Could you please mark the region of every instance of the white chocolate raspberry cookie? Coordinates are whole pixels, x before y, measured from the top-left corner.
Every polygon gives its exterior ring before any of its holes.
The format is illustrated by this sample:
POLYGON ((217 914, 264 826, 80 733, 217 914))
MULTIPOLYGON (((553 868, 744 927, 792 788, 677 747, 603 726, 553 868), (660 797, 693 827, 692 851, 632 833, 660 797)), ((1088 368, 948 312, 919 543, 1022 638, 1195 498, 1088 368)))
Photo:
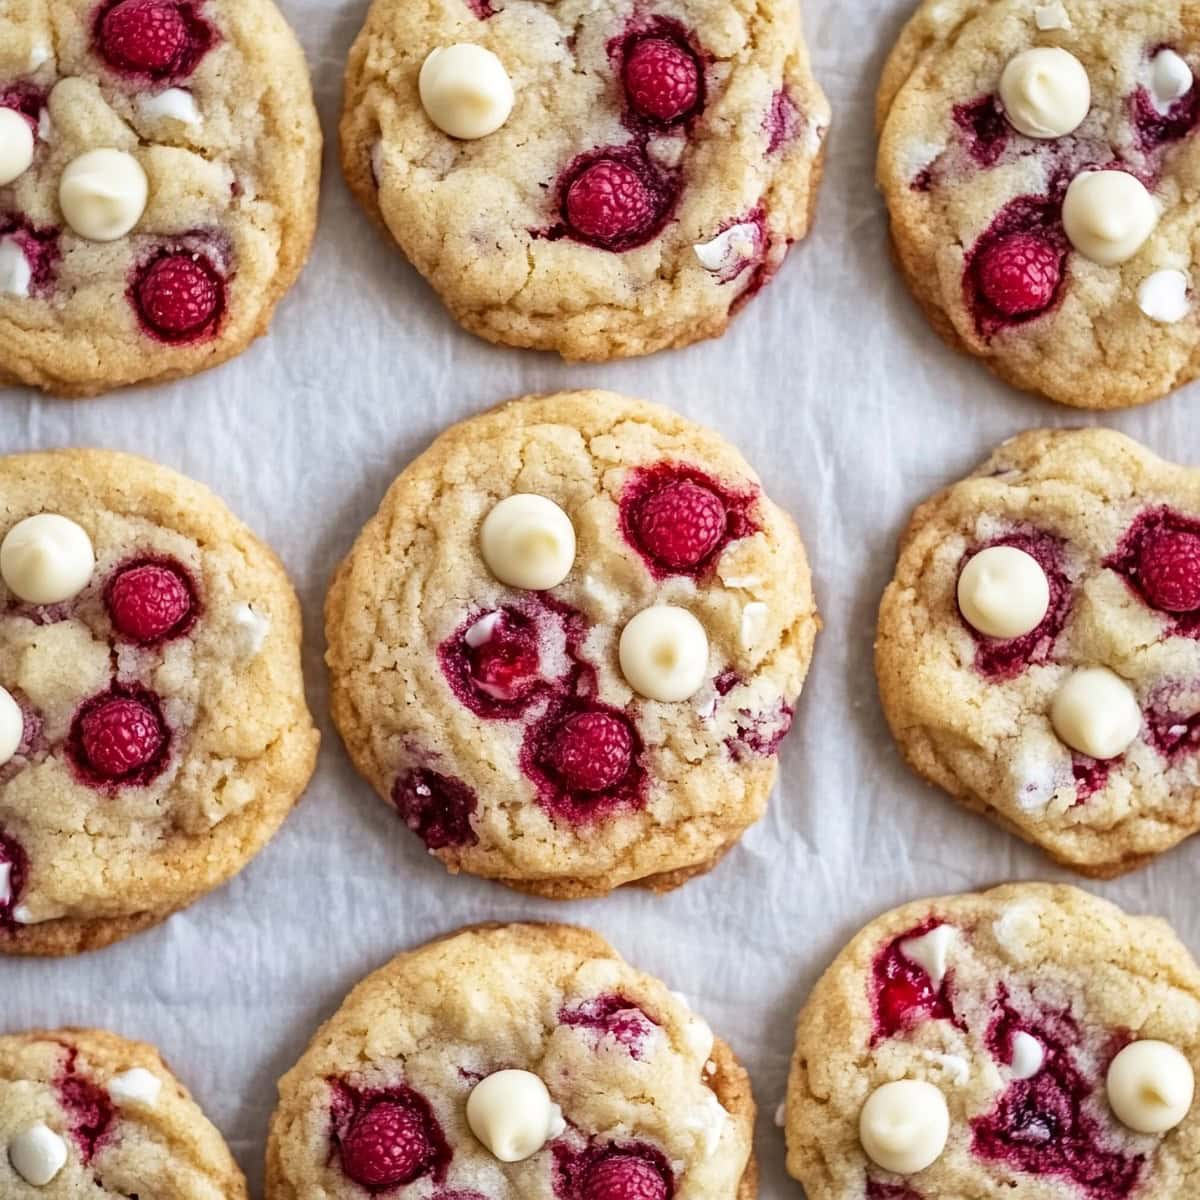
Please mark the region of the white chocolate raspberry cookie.
POLYGON ((102 946, 159 922, 234 875, 262 848, 283 821, 313 772, 318 738, 306 708, 300 671, 299 605, 278 559, 207 490, 159 465, 118 453, 78 450, 0 458, 0 954, 65 954, 102 946))
POLYGON ((1120 433, 1094 430, 1029 432, 1005 443, 971 477, 944 490, 916 509, 902 543, 898 567, 881 603, 876 662, 884 708, 895 737, 911 766, 959 799, 1082 873, 1105 878, 1138 867, 1200 827, 1200 472, 1165 462, 1120 433))
POLYGON ((344 172, 361 203, 388 231, 464 327, 493 342, 558 351, 569 359, 601 360, 648 353, 721 334, 731 318, 779 269, 790 245, 807 235, 815 203, 830 109, 810 70, 795 0, 766 5, 737 0, 636 4, 631 0, 439 0, 417 6, 405 0, 373 0, 364 29, 350 52, 341 133, 344 172))
POLYGON ((763 812, 819 627, 804 550, 793 522, 765 496, 750 467, 727 442, 667 410, 609 393, 591 391, 525 398, 453 427, 402 473, 338 571, 326 605, 333 715, 357 767, 444 865, 555 898, 600 895, 629 882, 666 890, 711 867, 763 812))
POLYGON ((13 0, 0 10, 0 378, 78 397, 124 385, 189 375, 230 359, 266 330, 275 307, 303 267, 315 229, 321 139, 303 53, 271 0, 13 0))
POLYGON ((563 1200, 751 1200, 758 1193, 752 1139, 755 1110, 748 1077, 731 1052, 675 993, 622 961, 596 933, 568 926, 516 924, 470 928, 400 956, 364 980, 319 1032, 302 1059, 282 1080, 267 1151, 266 1200, 355 1200, 379 1194, 463 1200, 537 1198, 563 1200))
POLYGON ((246 1182, 221 1136, 153 1047, 98 1030, 63 1029, 0 1036, 0 1194, 8 1200, 60 1197, 64 1200, 156 1200, 247 1200, 246 1182))
POLYGON ((885 70, 878 96, 879 182, 887 201, 898 260, 918 301, 948 344, 978 357, 1005 380, 1065 404, 1106 410, 1154 400, 1194 377, 1200 360, 1200 327, 1193 300, 1193 244, 1200 219, 1193 197, 1200 180, 1200 93, 1192 74, 1200 65, 1200 25, 1191 0, 925 0, 902 33, 885 70))
POLYGON ((1200 969, 1163 920, 1129 916, 1113 905, 1070 887, 1020 883, 981 893, 914 902, 882 916, 863 929, 827 970, 800 1014, 786 1108, 788 1166, 811 1200, 1174 1200, 1191 1195, 1200 1166, 1200 1105, 1194 1105, 1194 1073, 1200 1062, 1200 969))

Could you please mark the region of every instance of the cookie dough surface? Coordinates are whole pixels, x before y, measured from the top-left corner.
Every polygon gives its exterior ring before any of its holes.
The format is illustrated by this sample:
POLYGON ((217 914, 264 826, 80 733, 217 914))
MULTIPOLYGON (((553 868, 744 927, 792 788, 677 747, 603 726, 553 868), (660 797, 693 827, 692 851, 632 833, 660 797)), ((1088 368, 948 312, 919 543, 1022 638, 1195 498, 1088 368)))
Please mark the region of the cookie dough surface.
POLYGON ((811 1200, 930 1200, 961 1196, 984 1200, 1163 1200, 1191 1194, 1200 1173, 1200 1106, 1167 1134, 1137 1134, 1118 1121, 1107 1100, 1105 1073, 1116 1053, 1134 1040, 1159 1039, 1179 1049, 1195 1069, 1200 1063, 1200 970, 1163 920, 1131 916, 1104 901, 1063 885, 1018 884, 974 894, 916 902, 892 911, 864 928, 826 971, 800 1015, 786 1111, 788 1166, 811 1200), (907 1178, 884 1172, 869 1162, 858 1142, 859 1112, 878 1086, 898 1079, 926 1080, 942 1091, 950 1112, 950 1134, 945 1151, 933 1165, 907 1178), (903 951, 939 927, 949 944, 944 961, 929 969, 903 951))
POLYGON ((0 580, 0 683, 21 707, 25 729, 15 757, 0 768, 0 861, 6 868, 0 896, 0 953, 63 954, 101 946, 156 923, 228 879, 265 845, 286 816, 313 772, 318 738, 306 708, 300 666, 300 615, 297 599, 277 558, 204 487, 145 460, 107 451, 70 450, 0 458, 0 537, 29 515, 51 511, 79 523, 93 542, 97 565, 85 590, 67 603, 41 607, 22 603, 0 580), (114 625, 113 581, 145 565, 166 572, 187 595, 187 613, 168 636, 140 645, 114 625), (134 709, 159 743, 153 757, 129 774, 111 779, 97 770, 85 718, 115 701, 117 713, 134 709))
POLYGON ((1160 609, 1151 583, 1165 572, 1186 583, 1188 548, 1200 549, 1200 472, 1166 462, 1121 433, 1093 430, 1028 432, 1005 443, 973 474, 918 507, 903 538, 896 573, 882 600, 875 661, 885 713, 905 758, 919 773, 1077 871, 1104 878, 1137 867, 1200 828, 1198 715, 1200 711, 1200 624, 1194 612, 1160 609), (957 587, 962 569, 975 553, 992 545, 1013 545, 1039 560, 1051 585, 1045 619, 1025 637, 1003 640, 977 634, 958 611, 957 587), (1055 697, 1072 671, 1097 667, 1109 669, 1131 689, 1141 713, 1141 727, 1123 754, 1101 761, 1073 750, 1058 737, 1050 716, 1055 697))
POLYGON ((454 427, 402 473, 336 575, 326 606, 334 717, 358 768, 446 866, 554 897, 597 895, 633 881, 665 890, 710 867, 761 814, 775 776, 777 746, 789 727, 819 626, 805 554, 793 522, 766 497, 746 461, 726 441, 663 408, 603 392, 579 392, 521 399, 454 427), (548 593, 505 587, 491 574, 480 553, 480 526, 494 505, 515 493, 536 493, 560 505, 573 523, 578 545, 570 575, 548 593), (618 667, 618 636, 631 617, 656 603, 682 607, 698 618, 708 636, 709 658, 700 689, 688 700, 666 704, 636 695, 618 667), (702 500, 721 526, 705 559, 674 571, 646 554, 633 528, 648 501, 667 490, 702 500), (578 716, 626 740, 623 764, 592 791, 575 787, 557 754, 564 728, 578 716))
POLYGON ((464 327, 493 342, 558 351, 569 359, 603 360, 680 346, 721 333, 734 312, 778 270, 790 244, 806 236, 816 198, 830 108, 812 77, 794 0, 697 0, 645 7, 626 2, 441 0, 427 5, 375 0, 349 58, 341 133, 344 173, 362 205, 386 228, 464 327), (456 43, 478 44, 497 54, 515 88, 515 107, 503 128, 477 141, 454 140, 429 121, 418 96, 418 75, 429 52, 456 43), (680 70, 692 73, 683 112, 664 122, 636 109, 624 80, 626 61, 646 38, 666 40, 680 70), (617 164, 607 184, 594 175, 568 205, 568 194, 587 168, 600 161, 617 164), (608 216, 581 218, 584 191, 599 203, 615 192, 608 216))
POLYGON ((302 50, 271 0, 132 0, 98 5, 88 0, 12 0, 0 15, 0 106, 21 111, 36 130, 33 166, 0 192, 0 377, 67 395, 89 395, 127 384, 189 375, 235 356, 266 330, 275 307, 306 261, 316 222, 321 136, 302 50), (67 225, 59 201, 60 180, 72 159, 98 148, 125 151, 137 160, 149 180, 148 204, 130 233, 113 241, 87 240, 67 225))
POLYGON ((728 1047, 666 986, 626 964, 596 933, 569 926, 518 924, 467 929, 398 957, 362 982, 318 1033, 302 1060, 280 1081, 280 1104, 272 1120, 267 1157, 268 1200, 294 1200, 319 1194, 331 1200, 357 1200, 365 1191, 344 1173, 347 1159, 362 1168, 360 1127, 387 1104, 414 1115, 405 1151, 411 1161, 403 1194, 484 1195, 497 1200, 578 1200, 601 1193, 597 1179, 620 1171, 613 1158, 644 1164, 641 1195, 648 1200, 752 1200, 757 1191, 751 1144, 755 1110, 748 1078, 728 1047), (566 1127, 542 1149, 522 1162, 500 1163, 473 1136, 465 1118, 466 1100, 478 1081, 503 1068, 538 1074, 561 1109, 566 1127))
POLYGON ((879 153, 877 175, 888 205, 896 254, 912 290, 937 330, 950 345, 974 355, 1007 381, 1069 405, 1107 410, 1151 401, 1194 378, 1200 359, 1200 329, 1189 294, 1199 219, 1192 198, 1200 181, 1200 91, 1191 82, 1191 70, 1200 69, 1200 8, 1188 0, 1130 4, 1119 0, 925 0, 904 29, 885 69, 878 95, 879 153), (1158 226, 1137 252, 1122 265, 1104 266, 1074 249, 1062 225, 1065 190, 1081 171, 1117 168, 1144 182, 1159 209, 1158 226), (1018 132, 1006 115, 999 85, 1008 62, 1034 46, 1065 49, 1082 64, 1090 83, 1091 103, 1083 123, 1064 137, 1035 139, 1018 132), (1014 234, 1036 239, 1031 267, 1029 243, 1009 245, 1008 271, 1034 273, 1026 303, 993 305, 982 275, 996 271, 994 288, 1003 287, 1004 269, 987 265, 998 243, 1014 234), (1148 315, 1139 302, 1139 290, 1162 272, 1182 273, 1183 314, 1164 324, 1148 315), (1182 60, 1184 94, 1176 96, 1154 80, 1164 50, 1182 60))

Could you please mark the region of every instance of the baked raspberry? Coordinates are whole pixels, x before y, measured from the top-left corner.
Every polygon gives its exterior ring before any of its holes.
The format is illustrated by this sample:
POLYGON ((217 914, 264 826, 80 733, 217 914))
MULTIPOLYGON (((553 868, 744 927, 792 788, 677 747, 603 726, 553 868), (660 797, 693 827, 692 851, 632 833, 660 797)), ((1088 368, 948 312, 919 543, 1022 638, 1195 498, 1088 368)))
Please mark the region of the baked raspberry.
POLYGON ((145 786, 162 771, 166 764, 170 737, 157 697, 141 688, 114 685, 112 689, 87 701, 75 715, 68 738, 68 748, 77 770, 86 781, 95 785, 125 784, 132 786, 145 786))
POLYGON ((1011 130, 994 96, 988 95, 955 107, 953 113, 955 122, 965 135, 965 141, 968 152, 978 165, 986 168, 994 165, 1004 152, 1011 130))
POLYGON ((802 119, 800 111, 790 94, 786 90, 782 89, 775 93, 765 119, 765 126, 768 136, 767 154, 774 154, 796 139, 801 129, 802 119))
MULTIPOLYGON (((1200 746, 1200 712, 1179 712, 1180 698, 1170 693, 1182 690, 1176 687, 1169 687, 1162 690, 1153 700, 1146 713, 1151 742, 1163 757, 1173 762, 1195 752, 1200 746)), ((1193 698, 1190 707, 1196 703, 1193 698)))
MULTIPOLYGON (((514 606, 506 606, 495 611, 474 614, 438 648, 438 657, 444 674, 458 698, 475 714, 488 718, 511 718, 520 714, 548 685, 543 677, 537 617, 514 606)), ((546 624, 555 624, 552 613, 546 624)))
POLYGON ((901 943, 922 936, 942 923, 934 917, 922 925, 905 932, 883 947, 876 957, 873 967, 873 1005, 876 1025, 874 1040, 879 1041, 910 1030, 925 1020, 955 1019, 950 991, 949 975, 936 990, 927 972, 917 963, 906 958, 900 949, 901 943))
POLYGON ((614 994, 601 996, 560 1009, 558 1016, 561 1023, 572 1027, 590 1030, 600 1039, 611 1038, 624 1047, 636 1061, 642 1058, 646 1041, 657 1027, 657 1023, 632 1001, 621 995, 614 994))
POLYGON ((569 716, 559 725, 552 738, 547 757, 552 768, 569 789, 580 792, 602 792, 617 785, 629 771, 633 759, 634 736, 628 721, 617 714, 603 711, 582 711, 569 716))
POLYGON ((61 257, 59 229, 51 227, 38 228, 26 218, 16 213, 0 213, 0 239, 13 238, 24 253, 31 271, 30 295, 44 297, 52 291, 61 257))
POLYGON ((16 925, 12 914, 19 902, 28 874, 28 859, 22 846, 16 839, 0 831, 0 930, 12 930, 16 925))
POLYGON ((76 1069, 77 1051, 72 1047, 68 1052, 63 1072, 56 1081, 59 1103, 67 1113, 70 1131, 78 1147, 84 1163, 89 1163, 110 1131, 114 1121, 114 1107, 106 1091, 88 1079, 78 1074, 76 1069))
POLYGON ((774 708, 753 712, 747 709, 739 709, 737 733, 726 741, 726 747, 734 760, 740 762, 752 757, 769 758, 778 754, 780 745, 791 729, 794 717, 794 710, 782 700, 774 708))
POLYGON ((882 1183, 876 1180, 868 1180, 866 1194, 867 1200, 923 1200, 918 1193, 902 1185, 898 1185, 882 1183))
POLYGON ((635 144, 597 150, 576 159, 562 176, 558 187, 559 205, 563 226, 547 235, 560 236, 565 233, 584 243, 615 252, 622 252, 644 244, 659 232, 669 216, 678 186, 677 179, 654 168, 635 144))
POLYGON ((393 788, 392 801, 400 816, 409 828, 418 835, 429 849, 434 850, 475 844, 478 840, 471 823, 477 804, 474 792, 459 780, 422 768, 406 771, 397 780, 393 788))
POLYGON ((656 34, 634 38, 626 47, 622 76, 627 96, 634 109, 641 115, 665 125, 680 121, 697 111, 701 101, 703 77, 700 64, 690 47, 674 37, 656 34))
POLYGON ((0 89, 0 107, 10 108, 20 113, 26 118, 36 137, 42 111, 46 105, 48 89, 27 81, 19 81, 0 89))
POLYGON ((975 258, 975 269, 979 290, 986 302, 999 313, 1007 317, 1026 317, 1045 310, 1053 301, 1061 280, 1062 253, 1044 238, 1032 233, 1015 233, 991 243, 975 258))
POLYGON ((1150 94, 1144 87, 1138 87, 1130 99, 1130 112, 1140 148, 1149 153, 1189 136, 1200 123, 1200 88, 1193 87, 1169 107, 1165 113, 1159 111, 1150 94))
POLYGON ((183 344, 199 340, 214 333, 225 308, 225 287, 221 275, 207 258, 199 254, 180 251, 166 251, 138 270, 130 288, 130 300, 141 319, 144 329, 153 337, 172 344, 183 344))
POLYGON ((1200 533, 1162 528, 1148 532, 1140 545, 1138 555, 1138 574, 1143 592, 1153 606, 1167 612, 1178 613, 1189 612, 1200 608, 1200 533))
POLYGON ((181 78, 191 73, 213 41, 212 29, 196 15, 197 4, 180 0, 118 0, 101 10, 95 29, 95 41, 100 55, 112 66, 118 69, 148 76, 153 79, 181 78))
POLYGON ((348 1177, 371 1191, 380 1191, 408 1184, 428 1174, 443 1175, 450 1154, 429 1105, 420 1095, 408 1088, 399 1088, 369 1096, 353 1095, 353 1114, 338 1135, 340 1158, 343 1170, 348 1177))
POLYGON ((196 604, 194 589, 189 576, 179 565, 169 560, 139 560, 123 566, 110 578, 104 593, 105 604, 114 628, 124 638, 139 645, 148 646, 179 636, 190 627, 194 619, 196 604))
POLYGON ((639 1155, 617 1152, 596 1162, 584 1177, 581 1195, 583 1200, 667 1200, 671 1193, 671 1185, 658 1165, 639 1155))
POLYGON ((1072 776, 1075 783, 1075 804, 1081 804, 1106 786, 1113 766, 1120 763, 1121 759, 1107 760, 1096 760, 1083 755, 1072 754, 1072 776))

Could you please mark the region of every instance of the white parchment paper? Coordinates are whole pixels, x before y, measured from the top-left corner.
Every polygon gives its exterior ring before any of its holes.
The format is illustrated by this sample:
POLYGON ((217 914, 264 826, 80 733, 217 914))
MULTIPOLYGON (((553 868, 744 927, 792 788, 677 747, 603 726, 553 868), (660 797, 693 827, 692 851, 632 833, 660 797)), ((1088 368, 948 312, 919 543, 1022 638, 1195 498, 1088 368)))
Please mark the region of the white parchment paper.
MULTIPOLYGON (((78 403, 53 402, 19 390, 0 392, 0 452, 89 444, 141 453, 208 483, 283 555, 305 603, 307 689, 326 738, 313 786, 278 838, 236 881, 156 930, 94 955, 63 962, 0 960, 0 1029, 70 1023, 106 1027, 157 1043, 224 1132, 260 1196, 263 1146, 276 1082, 354 983, 396 952, 470 921, 532 917, 584 922, 606 935, 626 957, 683 991, 748 1064, 761 1110, 758 1144, 766 1200, 800 1196, 783 1170, 783 1141, 771 1117, 784 1092, 794 1016, 815 979, 850 935, 878 912, 907 900, 1015 879, 1070 878, 1041 857, 908 774, 891 745, 878 704, 870 657, 876 608, 894 562, 895 540, 912 506, 935 488, 964 474, 1000 440, 1032 426, 1091 423, 1092 418, 1014 392, 940 345, 888 262, 883 209, 873 187, 872 99, 882 60, 910 9, 910 0, 806 0, 806 25, 817 71, 835 106, 828 164, 815 233, 721 340, 645 359, 588 368, 486 344, 459 330, 418 276, 356 209, 340 177, 334 145, 343 59, 365 13, 366 0, 281 0, 309 52, 328 140, 322 220, 311 264, 278 313, 272 334, 230 365, 190 381, 78 403), (672 405, 734 439, 763 476, 770 494, 797 517, 810 551, 825 625, 768 815, 714 873, 662 899, 632 889, 601 901, 556 906, 442 870, 352 770, 328 719, 321 612, 327 579, 394 475, 445 426, 513 394, 600 384, 672 405)), ((1131 908, 1166 915, 1193 949, 1200 952, 1200 908, 1194 889, 1200 842, 1191 842, 1123 882, 1089 887, 1131 908)), ((1104 418, 1169 457, 1200 461, 1195 386, 1144 410, 1104 418)))

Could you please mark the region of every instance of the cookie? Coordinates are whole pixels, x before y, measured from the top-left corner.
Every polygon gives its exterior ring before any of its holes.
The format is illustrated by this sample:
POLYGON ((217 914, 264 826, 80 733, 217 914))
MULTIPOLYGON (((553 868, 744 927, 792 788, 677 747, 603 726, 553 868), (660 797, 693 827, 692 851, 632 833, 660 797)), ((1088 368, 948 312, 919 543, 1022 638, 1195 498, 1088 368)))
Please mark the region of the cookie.
POLYGON ((505 1200, 520 1196, 564 1200, 671 1200, 672 1196, 751 1200, 758 1193, 752 1143, 755 1108, 747 1075, 728 1048, 676 993, 624 962, 596 933, 562 925, 511 924, 470 928, 401 955, 362 982, 317 1035, 301 1060, 281 1081, 267 1149, 266 1200, 293 1200, 316 1195, 338 1200, 388 1193, 505 1200))
POLYGON ((0 15, 0 379, 79 397, 126 385, 187 376, 232 358, 266 331, 274 310, 306 261, 316 224, 321 137, 303 52, 271 0, 25 0, 11 0, 0 15))
POLYGON ((793 522, 765 496, 751 468, 726 441, 665 409, 603 391, 526 397, 453 427, 401 474, 335 576, 326 608, 334 719, 358 768, 444 865, 557 899, 595 896, 632 881, 664 891, 711 867, 762 814, 819 627, 804 550, 793 522))
POLYGON ((948 345, 978 357, 1004 380, 1064 404, 1104 410, 1146 403, 1193 379, 1200 361, 1200 325, 1192 308, 1192 246, 1200 218, 1192 199, 1200 179, 1200 89, 1193 85, 1193 67, 1200 67, 1200 37, 1192 5, 1181 0, 925 0, 901 34, 883 73, 876 106, 880 134, 878 180, 887 202, 897 259, 918 302, 948 345))
POLYGON ((1064 885, 1016 884, 985 892, 910 903, 878 918, 859 933, 821 978, 799 1017, 786 1109, 788 1166, 811 1200, 1169 1200, 1191 1194, 1200 1164, 1200 1106, 1193 1105, 1194 1071, 1200 1060, 1200 969, 1164 921, 1128 915, 1114 905, 1064 885))
POLYGON ((46 1195, 66 1197, 170 1197, 174 1200, 247 1200, 246 1182, 221 1136, 153 1047, 98 1030, 65 1029, 0 1036, 0 1193, 8 1200, 29 1200, 46 1195))
POLYGON ((875 660, 885 713, 904 756, 916 771, 1080 873, 1107 878, 1139 866, 1200 828, 1200 480, 1200 472, 1165 462, 1121 433, 1095 429, 1029 432, 1005 443, 973 474, 918 507, 903 538, 897 570, 881 604, 875 660))
POLYGON ((830 113, 810 70, 795 0, 690 0, 672 5, 590 0, 443 0, 416 6, 404 0, 374 0, 348 62, 341 133, 343 172, 365 210, 382 224, 463 326, 494 343, 559 351, 567 359, 599 361, 649 353, 721 334, 734 314, 778 271, 790 245, 806 235, 811 224, 830 113))
POLYGON ((0 954, 66 954, 99 947, 155 924, 230 878, 263 847, 287 815, 313 771, 318 738, 306 708, 300 666, 299 604, 278 559, 205 488, 146 460, 107 451, 71 450, 0 458, 0 954))

